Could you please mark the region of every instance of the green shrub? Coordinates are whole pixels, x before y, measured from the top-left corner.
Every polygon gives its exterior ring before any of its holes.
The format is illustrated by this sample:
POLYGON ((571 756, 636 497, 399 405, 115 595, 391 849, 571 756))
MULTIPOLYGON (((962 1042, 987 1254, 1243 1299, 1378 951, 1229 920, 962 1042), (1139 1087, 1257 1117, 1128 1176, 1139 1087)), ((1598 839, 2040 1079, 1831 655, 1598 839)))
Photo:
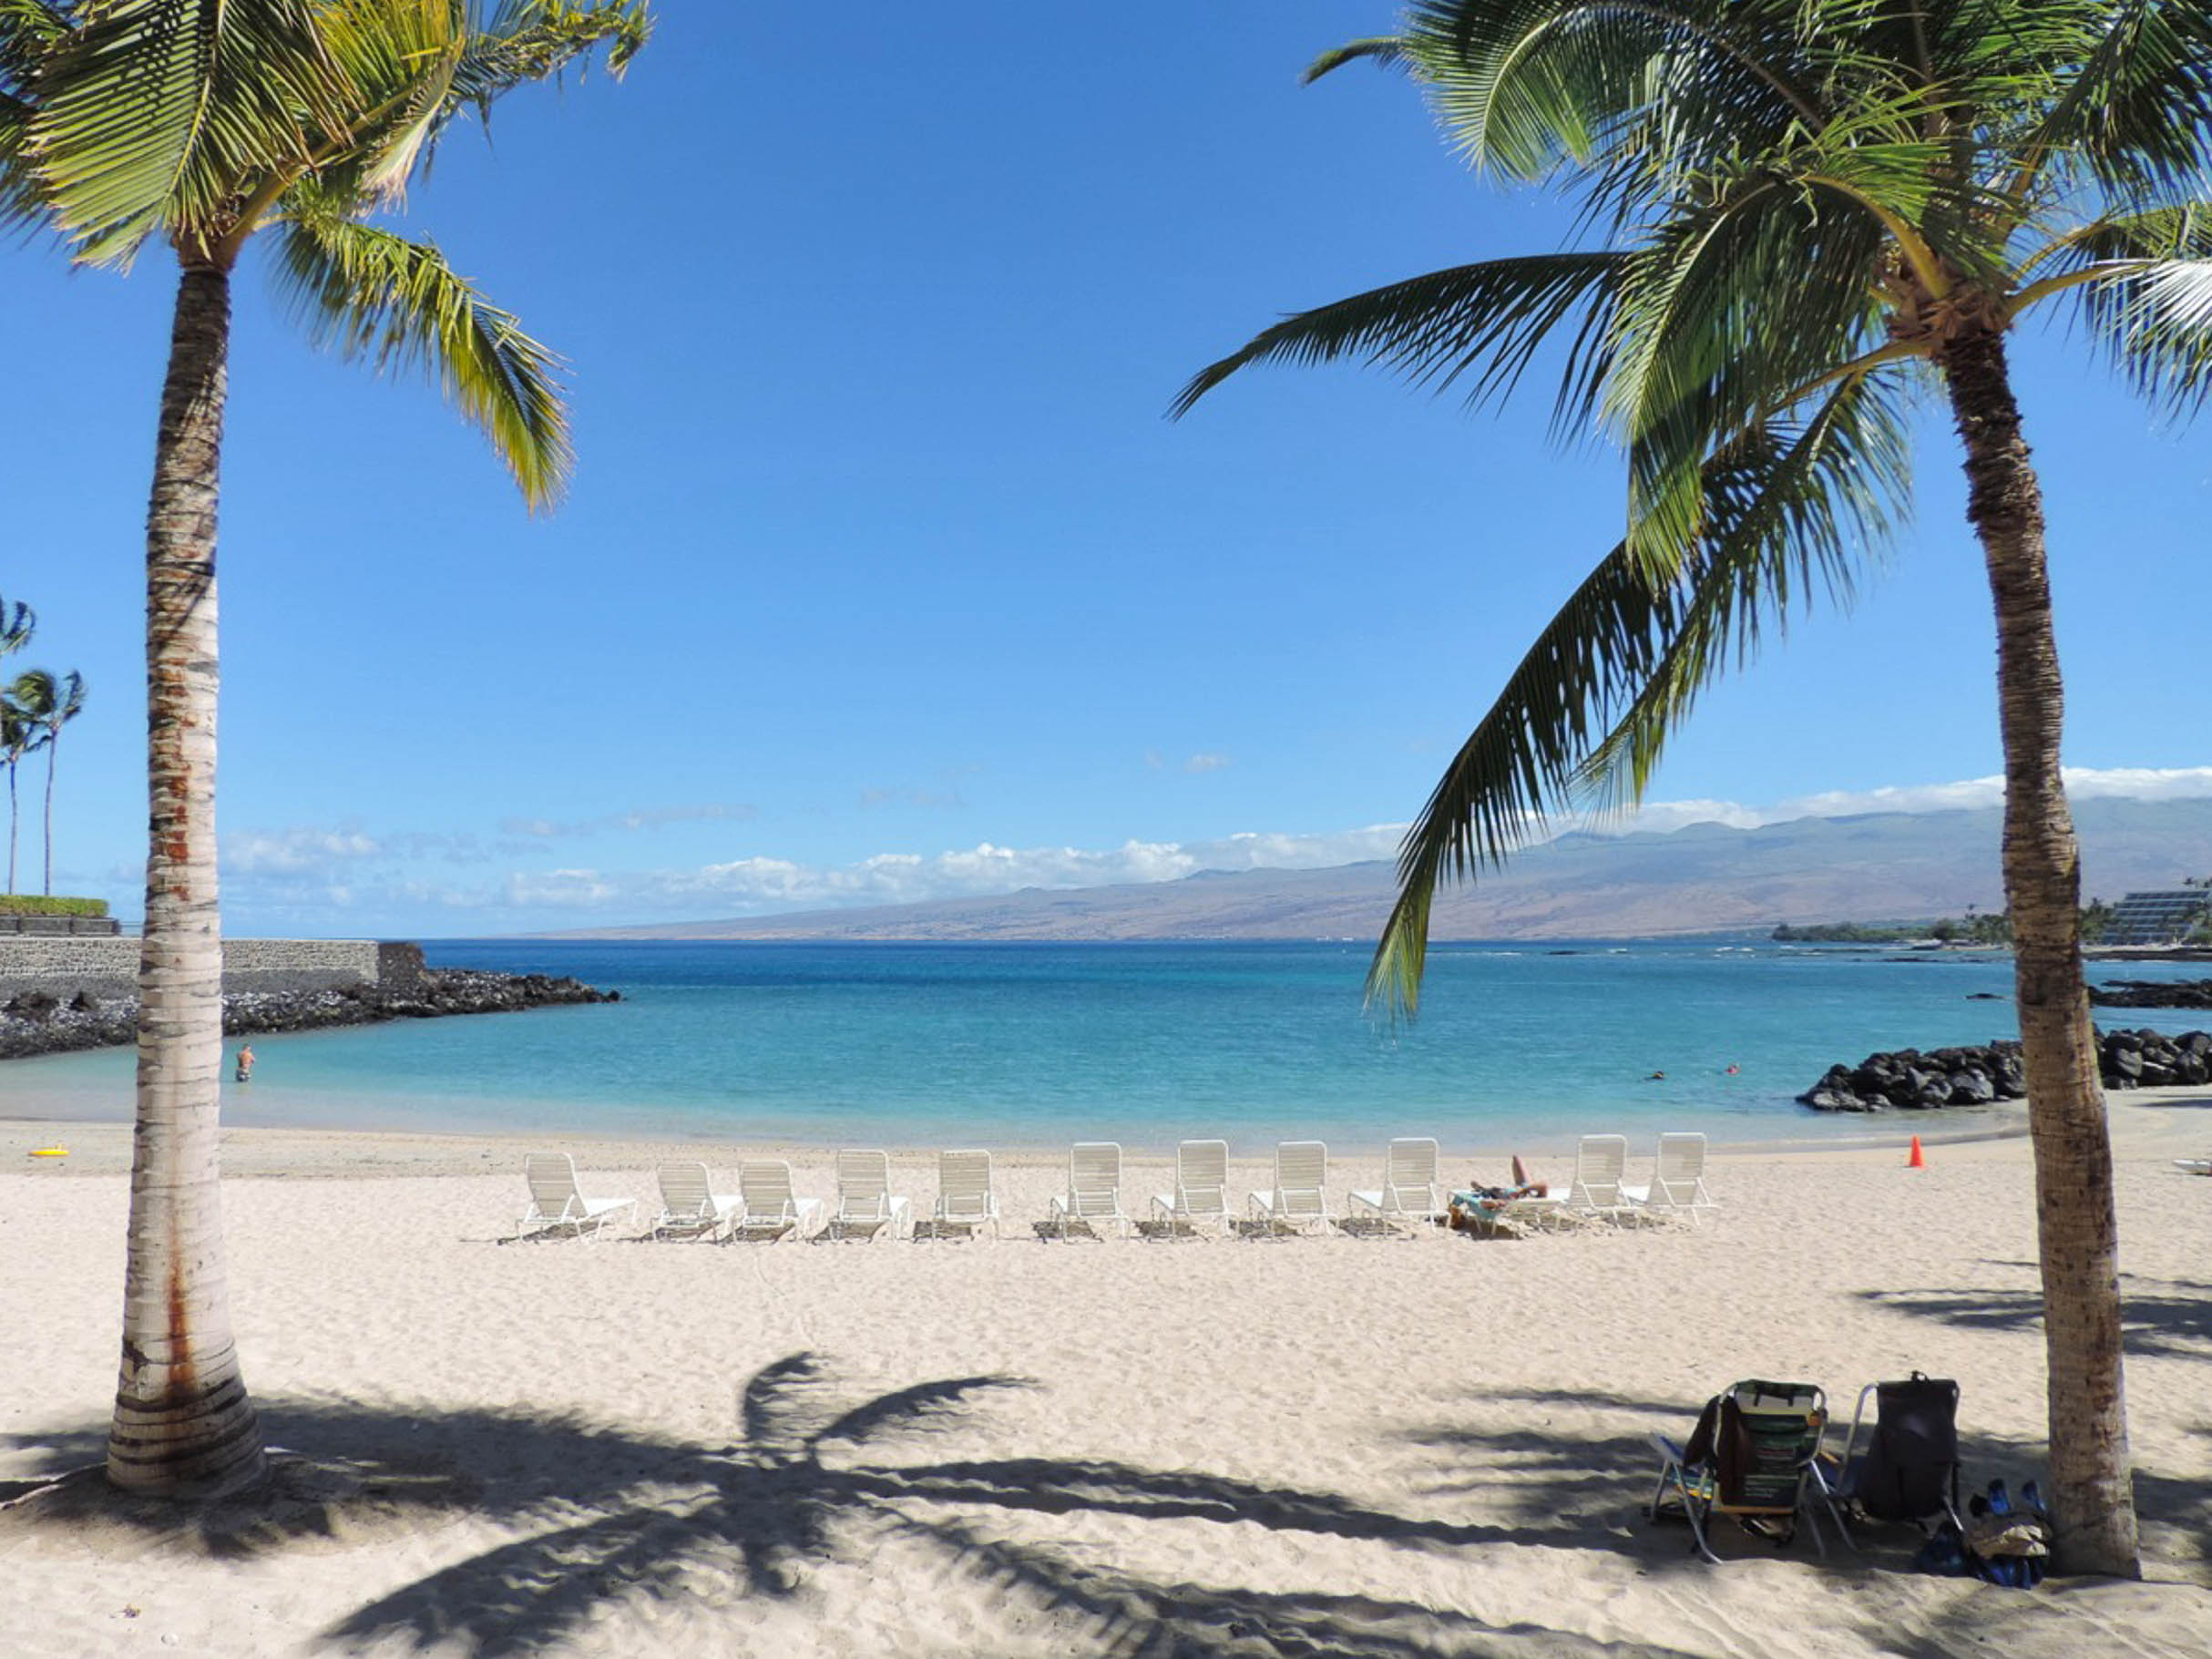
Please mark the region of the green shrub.
POLYGON ((102 899, 56 896, 0 896, 0 915, 27 915, 106 917, 108 912, 108 901, 102 899))

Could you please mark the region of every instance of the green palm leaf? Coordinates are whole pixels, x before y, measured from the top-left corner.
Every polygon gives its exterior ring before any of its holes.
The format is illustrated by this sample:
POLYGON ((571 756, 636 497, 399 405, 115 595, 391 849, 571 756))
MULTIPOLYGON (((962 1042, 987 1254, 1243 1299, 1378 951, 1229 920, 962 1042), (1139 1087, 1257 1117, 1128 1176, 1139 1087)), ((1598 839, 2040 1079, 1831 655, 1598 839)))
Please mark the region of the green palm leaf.
POLYGON ((1910 491, 1906 426, 1893 395, 1870 375, 1853 375, 1834 388, 1801 425, 1776 422, 1746 435, 1703 471, 1705 537, 1679 560, 1674 579, 1657 583, 1624 542, 1607 555, 1545 628, 1460 749, 1408 834, 1398 860, 1399 893, 1369 968, 1367 996, 1398 1016, 1417 1009, 1434 891, 1446 882, 1467 880, 1541 836, 1552 814, 1579 801, 1615 806, 1638 800, 1668 734, 1688 715, 1698 693, 1726 668, 1755 651, 1764 622, 1784 623, 1790 607, 1818 583, 1835 599, 1849 597, 1852 557, 1882 539, 1910 491))
POLYGON ((344 129, 351 100, 343 77, 324 51, 311 0, 118 0, 95 10, 47 59, 39 75, 29 138, 59 226, 85 261, 126 263, 147 236, 160 230, 176 241, 187 260, 213 259, 237 200, 266 175, 304 164, 317 134, 344 129))
POLYGON ((1262 363, 1316 364, 1349 357, 1397 370, 1419 384, 1443 389, 1469 380, 1468 402, 1474 405, 1508 389, 1557 326, 1579 317, 1560 391, 1562 421, 1587 411, 1603 371, 1601 323, 1628 261, 1625 254, 1598 251, 1562 253, 1489 261, 1425 275, 1294 315, 1254 336, 1245 346, 1199 373, 1182 389, 1170 412, 1178 419, 1208 392, 1243 367, 1262 363))
POLYGON ((415 367, 431 374, 465 415, 486 431, 534 508, 551 505, 561 495, 572 465, 558 358, 452 270, 435 246, 345 217, 304 186, 288 197, 282 220, 280 275, 296 312, 318 340, 351 357, 368 357, 379 367, 415 367))

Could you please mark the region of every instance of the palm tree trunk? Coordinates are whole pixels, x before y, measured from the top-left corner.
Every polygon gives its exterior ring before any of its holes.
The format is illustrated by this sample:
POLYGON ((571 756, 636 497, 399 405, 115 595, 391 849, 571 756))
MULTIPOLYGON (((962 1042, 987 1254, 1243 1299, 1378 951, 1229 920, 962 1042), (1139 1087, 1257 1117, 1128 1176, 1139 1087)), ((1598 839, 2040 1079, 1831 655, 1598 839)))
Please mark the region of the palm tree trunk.
POLYGON ((54 787, 59 726, 58 722, 49 735, 47 745, 49 765, 45 794, 42 850, 44 856, 44 880, 43 890, 46 896, 51 896, 52 831, 52 819, 54 787))
POLYGON ((260 1429, 236 1360, 227 1303, 218 1170, 221 954, 213 833, 218 668, 215 564, 220 458, 230 318, 228 272, 188 266, 179 282, 148 522, 149 852, 139 983, 137 1108, 121 1364, 107 1462, 111 1480, 135 1490, 185 1495, 225 1490, 251 1480, 264 1467, 260 1429))
POLYGON ((15 882, 17 842, 17 824, 16 762, 11 759, 8 763, 10 824, 7 886, 7 894, 12 896, 15 893, 15 882))
POLYGON ((2125 1404, 2117 1241, 2110 1141, 2081 957, 2079 855, 2061 775, 2062 687, 2053 622, 2040 491, 2010 384, 2002 335, 1993 329, 1975 329, 1946 343, 1941 359, 1966 456, 1970 517, 1981 538, 1997 620, 2000 712, 2006 781, 2002 870, 2012 919, 2016 989, 2033 1148, 2044 1314, 2054 1561, 2061 1571, 2140 1576, 2125 1404))

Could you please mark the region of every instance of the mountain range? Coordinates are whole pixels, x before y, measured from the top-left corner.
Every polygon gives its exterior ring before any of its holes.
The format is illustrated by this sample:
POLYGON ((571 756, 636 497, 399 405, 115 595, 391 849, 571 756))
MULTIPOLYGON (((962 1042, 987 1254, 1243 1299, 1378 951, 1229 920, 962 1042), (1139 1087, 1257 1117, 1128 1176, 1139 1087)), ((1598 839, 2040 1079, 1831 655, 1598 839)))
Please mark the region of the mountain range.
MULTIPOLYGON (((1778 923, 1920 920, 2002 907, 2001 814, 1994 809, 1803 818, 1746 830, 1701 823, 1666 833, 1568 834, 1437 897, 1430 934, 1436 939, 1527 939, 1643 937, 1768 928, 1778 923)), ((1200 872, 1175 881, 938 900, 903 906, 791 913, 720 920, 568 930, 537 937, 609 939, 1027 940, 1375 939, 1396 896, 1392 865, 1376 861, 1318 869, 1200 872)), ((2127 890, 2178 886, 2183 878, 2212 874, 2212 798, 2150 802, 2099 796, 2074 804, 2084 858, 2084 896, 2115 899, 2127 890)))

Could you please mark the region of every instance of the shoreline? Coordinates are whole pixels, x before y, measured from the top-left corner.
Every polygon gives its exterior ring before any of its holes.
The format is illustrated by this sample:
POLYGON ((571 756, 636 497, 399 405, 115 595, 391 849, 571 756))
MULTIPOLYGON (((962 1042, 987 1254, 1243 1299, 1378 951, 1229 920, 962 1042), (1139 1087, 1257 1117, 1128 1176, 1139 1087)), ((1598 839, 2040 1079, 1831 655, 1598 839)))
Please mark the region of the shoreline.
MULTIPOLYGON (((827 1168, 836 1148, 859 1142, 737 1136, 629 1135, 529 1131, 406 1131, 323 1126, 224 1123, 220 1133, 226 1180, 474 1175, 517 1168, 526 1150, 568 1151, 583 1170, 644 1173, 663 1159, 701 1159, 719 1174, 746 1157, 784 1158, 797 1169, 827 1168)), ((1988 1107, 1881 1114, 1881 1127, 1860 1116, 1834 1135, 1711 1141, 1711 1156, 1730 1162, 1778 1159, 1865 1162, 1890 1161, 1917 1138, 1929 1152, 1945 1151, 1978 1161, 2023 1146, 2029 1137, 2024 1104, 2009 1101, 1988 1107)), ((43 1177, 127 1174, 133 1132, 128 1120, 0 1115, 0 1172, 30 1170, 43 1177), (67 1159, 33 1160, 35 1147, 67 1145, 67 1159)), ((2135 1090, 2107 1097, 2115 1160, 2151 1161, 2212 1154, 2212 1087, 2135 1090)), ((1517 1154, 1551 1171, 1572 1167, 1576 1133, 1551 1129, 1493 1141, 1480 1132, 1440 1138, 1448 1181, 1454 1161, 1499 1165, 1517 1154)), ((1388 1135, 1330 1141, 1332 1186, 1368 1184, 1388 1135)), ((989 1148, 999 1167, 1032 1172, 1064 1169, 1067 1142, 1003 1142, 989 1148)), ((1124 1159, 1132 1171, 1173 1171, 1173 1141, 1126 1142, 1124 1159)), ((932 1180, 938 1144, 882 1142, 896 1165, 932 1180)), ((1266 1156, 1246 1152, 1232 1163, 1264 1175, 1266 1156)), ((1631 1158, 1648 1157, 1648 1133, 1630 1132, 1631 1158)), ((1281 1135, 1295 1139, 1299 1127, 1286 1119, 1281 1135)))

